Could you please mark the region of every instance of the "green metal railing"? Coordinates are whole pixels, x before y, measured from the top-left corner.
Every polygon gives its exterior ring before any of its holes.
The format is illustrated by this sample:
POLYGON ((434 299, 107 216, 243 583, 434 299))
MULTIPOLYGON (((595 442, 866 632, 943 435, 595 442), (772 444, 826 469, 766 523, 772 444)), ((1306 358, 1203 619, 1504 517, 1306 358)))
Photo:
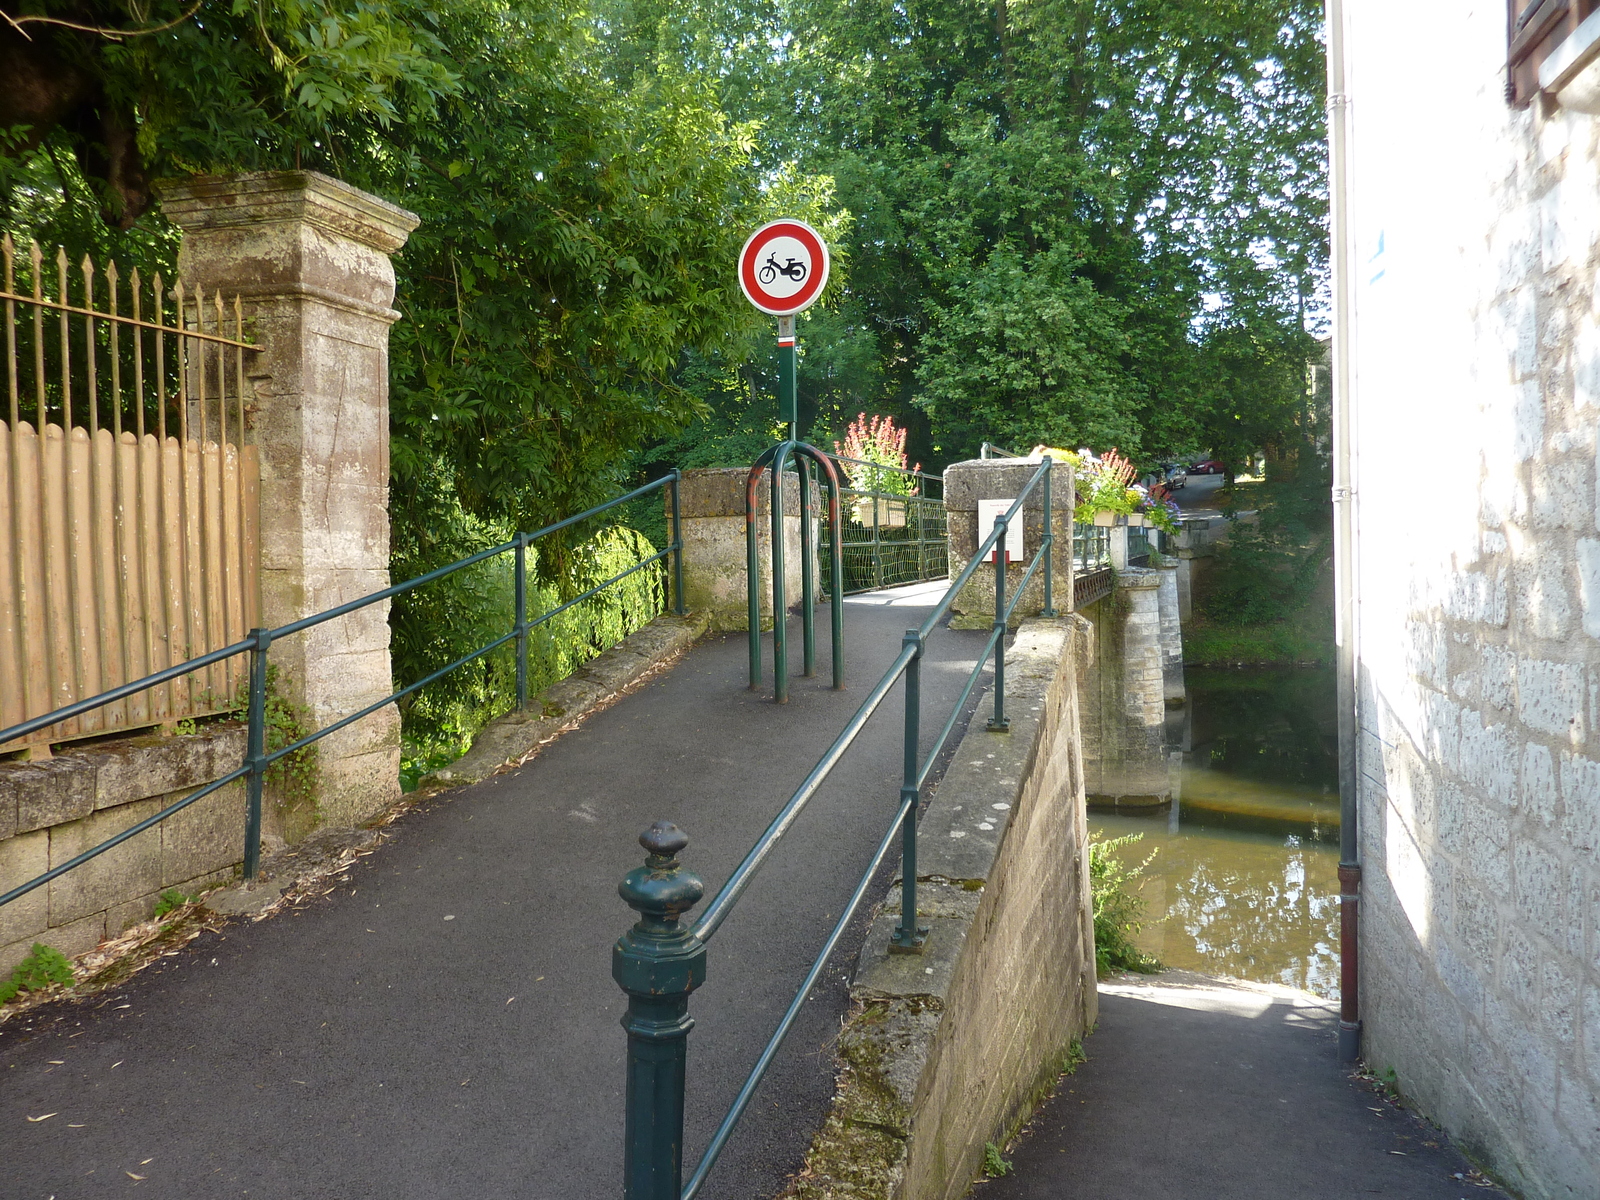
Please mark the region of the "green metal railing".
POLYGON ((629 998, 624 1024, 628 1036, 624 1200, 690 1200, 699 1193, 829 958, 845 932, 897 834, 902 845, 901 920, 890 941, 891 953, 920 953, 928 929, 917 925, 917 810, 920 793, 993 654, 993 710, 988 727, 999 732, 1009 727, 1004 709, 1005 633, 1016 604, 1033 575, 1043 567, 1044 612, 1053 616, 1051 459, 1046 458, 920 627, 905 632, 900 653, 696 921, 687 927, 680 920, 705 894, 701 880, 681 868, 679 856, 689 840, 675 825, 658 821, 639 838, 647 860, 623 879, 618 891, 640 918, 613 947, 613 976, 629 998), (906 680, 902 782, 892 818, 850 898, 685 1186, 682 1153, 689 995, 705 980, 707 945, 772 852, 902 677, 906 680), (950 713, 926 755, 920 755, 920 672, 925 642, 948 613, 957 596, 991 552, 996 556, 995 614, 990 636, 950 713), (1009 601, 1002 548, 1007 530, 1036 486, 1040 488, 1044 518, 1041 542, 1009 601))
POLYGON ((1015 459, 1023 458, 1023 456, 986 441, 981 444, 980 451, 980 459, 988 459, 996 457, 1015 459))
POLYGON ((0 744, 239 655, 249 655, 246 753, 241 766, 64 863, 0 895, 2 907, 147 830, 237 780, 246 780, 247 808, 243 853, 243 878, 253 880, 260 868, 262 800, 265 773, 273 764, 405 697, 507 644, 516 643, 516 706, 525 710, 528 702, 527 654, 530 631, 649 566, 671 557, 672 611, 683 614, 683 568, 679 493, 680 473, 675 470, 665 477, 532 533, 519 533, 509 541, 411 580, 273 629, 256 628, 242 641, 0 731, 0 744), (285 746, 268 752, 265 745, 268 651, 276 641, 397 596, 507 552, 515 555, 515 615, 511 629, 473 652, 378 701, 285 746), (527 616, 527 548, 538 540, 666 487, 670 487, 672 541, 666 548, 531 620, 527 616))
POLYGON ((1151 530, 1147 527, 1140 526, 1128 528, 1128 562, 1130 566, 1142 566, 1148 564, 1152 551, 1151 530))
POLYGON ((828 492, 826 528, 830 531, 829 586, 833 688, 844 688, 844 653, 840 483, 829 455, 793 437, 764 451, 747 474, 746 491, 747 604, 750 688, 757 689, 761 681, 760 648, 761 625, 757 520, 758 494, 762 472, 770 472, 771 570, 773 625, 774 701, 788 702, 787 616, 788 610, 783 495, 784 472, 792 459, 798 477, 803 675, 810 678, 815 672, 815 591, 820 554, 812 539, 810 466, 814 464, 828 492))
MULTIPOLYGON (((851 465, 860 468, 854 475, 880 487, 841 487, 841 522, 839 534, 843 566, 843 583, 845 595, 901 584, 943 578, 948 576, 947 516, 942 496, 943 476, 920 471, 886 467, 838 455, 829 456, 849 477, 851 465), (884 477, 897 477, 903 481, 899 492, 881 489, 884 477), (937 488, 939 496, 929 494, 937 488)), ((832 529, 826 528, 820 542, 825 568, 831 567, 832 529)))

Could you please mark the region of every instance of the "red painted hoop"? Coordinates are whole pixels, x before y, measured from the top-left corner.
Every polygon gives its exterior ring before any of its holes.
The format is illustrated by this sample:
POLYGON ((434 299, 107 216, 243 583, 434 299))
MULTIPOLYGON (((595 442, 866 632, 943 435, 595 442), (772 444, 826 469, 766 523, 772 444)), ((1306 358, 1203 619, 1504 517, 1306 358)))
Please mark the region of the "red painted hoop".
POLYGON ((799 313, 814 303, 826 286, 831 264, 828 248, 819 234, 806 223, 791 219, 779 219, 761 226, 750 236, 740 253, 738 267, 740 285, 750 303, 759 310, 770 315, 783 316, 799 313), (800 289, 791 296, 779 298, 769 295, 761 286, 757 277, 760 254, 771 241, 784 236, 791 237, 806 247, 812 256, 811 273, 800 289))

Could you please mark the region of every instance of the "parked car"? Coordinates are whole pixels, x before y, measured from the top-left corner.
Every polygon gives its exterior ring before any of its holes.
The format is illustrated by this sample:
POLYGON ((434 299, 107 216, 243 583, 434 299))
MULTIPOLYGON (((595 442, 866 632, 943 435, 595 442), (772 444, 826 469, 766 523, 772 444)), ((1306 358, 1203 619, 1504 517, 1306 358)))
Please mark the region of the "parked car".
POLYGON ((1224 464, 1219 460, 1212 459, 1199 462, 1188 468, 1188 474, 1224 474, 1224 464))
POLYGON ((1180 463, 1161 464, 1164 477, 1164 482, 1169 490, 1176 490, 1182 488, 1186 485, 1188 477, 1188 470, 1184 464, 1180 463))

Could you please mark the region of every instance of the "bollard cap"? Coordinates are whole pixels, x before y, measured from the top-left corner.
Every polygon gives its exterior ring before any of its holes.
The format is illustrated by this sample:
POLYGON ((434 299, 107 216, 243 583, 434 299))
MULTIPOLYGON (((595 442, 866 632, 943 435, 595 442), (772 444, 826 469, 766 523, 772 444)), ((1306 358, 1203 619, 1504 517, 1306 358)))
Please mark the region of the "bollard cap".
POLYGON ((639 844, 653 857, 668 860, 675 859, 678 852, 684 849, 688 844, 688 839, 681 829, 671 822, 656 821, 638 837, 639 844))
POLYGON ((680 915, 698 902, 704 894, 704 885, 698 877, 681 869, 677 856, 688 844, 688 837, 674 823, 657 821, 640 835, 639 843, 648 853, 645 865, 628 873, 619 886, 619 896, 641 915, 638 930, 663 934, 674 932, 680 915))

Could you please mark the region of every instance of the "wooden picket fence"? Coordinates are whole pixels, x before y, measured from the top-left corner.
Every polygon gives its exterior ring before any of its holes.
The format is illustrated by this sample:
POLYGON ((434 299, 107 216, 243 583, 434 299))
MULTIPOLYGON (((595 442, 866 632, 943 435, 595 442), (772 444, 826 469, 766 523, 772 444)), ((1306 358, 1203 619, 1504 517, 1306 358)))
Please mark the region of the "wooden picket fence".
MULTIPOLYGON (((86 256, 73 272, 63 249, 55 257, 54 284, 37 243, 20 263, 10 237, 0 239, 9 420, 0 424, 0 729, 239 640, 258 620, 259 466, 254 446, 245 444, 248 353, 241 303, 130 274, 125 287, 113 262, 100 273, 86 256)), ((0 747, 46 756, 51 742, 170 723, 233 709, 243 676, 242 660, 235 658, 0 747)))

